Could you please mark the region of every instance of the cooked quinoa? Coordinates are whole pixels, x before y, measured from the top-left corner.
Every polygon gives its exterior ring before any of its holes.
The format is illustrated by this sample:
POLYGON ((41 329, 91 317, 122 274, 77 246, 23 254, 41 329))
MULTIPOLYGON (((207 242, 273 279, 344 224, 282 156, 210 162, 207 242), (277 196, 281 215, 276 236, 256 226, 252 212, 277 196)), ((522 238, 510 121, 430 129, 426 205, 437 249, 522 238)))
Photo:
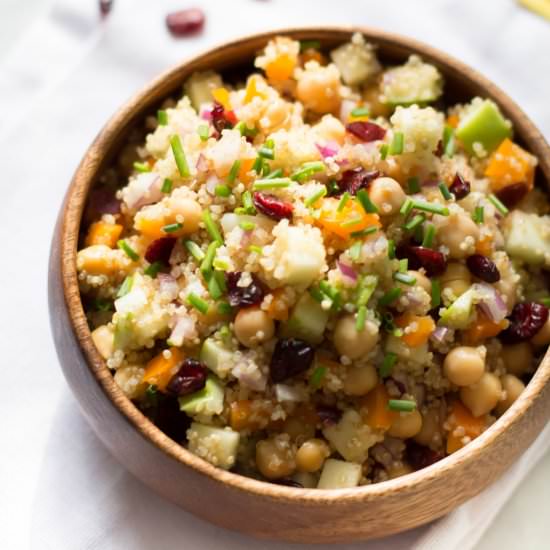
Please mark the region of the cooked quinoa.
POLYGON ((307 488, 351 487, 386 480, 427 466, 462 448, 489 427, 520 395, 550 340, 546 272, 550 265, 550 225, 548 197, 534 186, 537 159, 514 140, 512 126, 492 100, 477 97, 465 104, 446 105, 443 79, 437 67, 413 55, 401 66, 384 66, 375 47, 358 34, 331 52, 284 37, 275 38, 260 52, 246 81, 230 83, 213 71, 193 74, 184 85, 184 96, 167 100, 129 139, 116 164, 106 171, 90 197, 84 219, 85 232, 77 257, 80 286, 95 344, 122 391, 168 435, 213 465, 264 480, 307 488))

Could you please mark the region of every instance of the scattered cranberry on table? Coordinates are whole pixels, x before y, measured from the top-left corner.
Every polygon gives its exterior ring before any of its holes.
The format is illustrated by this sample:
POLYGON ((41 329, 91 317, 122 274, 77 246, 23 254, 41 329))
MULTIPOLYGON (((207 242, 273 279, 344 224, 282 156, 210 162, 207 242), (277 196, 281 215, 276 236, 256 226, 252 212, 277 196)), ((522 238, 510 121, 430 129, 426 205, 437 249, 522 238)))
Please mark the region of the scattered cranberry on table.
POLYGON ((171 34, 177 37, 182 37, 197 33, 204 27, 205 19, 204 12, 198 8, 190 8, 171 13, 166 16, 166 24, 171 34))

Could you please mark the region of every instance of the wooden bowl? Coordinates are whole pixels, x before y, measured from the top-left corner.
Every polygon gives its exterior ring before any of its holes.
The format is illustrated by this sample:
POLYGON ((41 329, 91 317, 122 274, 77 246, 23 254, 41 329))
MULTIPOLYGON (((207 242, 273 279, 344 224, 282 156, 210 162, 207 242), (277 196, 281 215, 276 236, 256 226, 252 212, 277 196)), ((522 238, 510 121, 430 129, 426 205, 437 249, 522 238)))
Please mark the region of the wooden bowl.
POLYGON ((468 100, 476 95, 493 98, 514 125, 517 140, 539 158, 538 183, 546 186, 550 180, 550 148, 532 122, 502 91, 471 68, 437 50, 411 39, 369 28, 309 28, 277 31, 255 35, 231 42, 185 61, 166 72, 133 97, 110 120, 87 151, 74 176, 60 213, 52 247, 49 279, 50 317, 58 353, 65 375, 88 421, 97 435, 124 466, 155 491, 193 513, 218 525, 260 537, 305 542, 349 541, 385 536, 429 522, 449 512, 496 480, 531 443, 550 418, 550 359, 547 355, 519 399, 494 425, 463 449, 425 469, 393 480, 358 488, 337 490, 305 490, 261 482, 219 469, 192 454, 162 433, 123 395, 93 344, 78 290, 75 260, 83 207, 90 188, 121 148, 131 128, 167 96, 176 91, 193 71, 208 69, 237 71, 249 66, 254 54, 276 35, 283 34, 300 40, 317 39, 327 48, 342 43, 358 30, 378 46, 382 60, 389 63, 402 62, 412 53, 417 53, 440 68, 446 79, 446 96, 451 102, 468 100))

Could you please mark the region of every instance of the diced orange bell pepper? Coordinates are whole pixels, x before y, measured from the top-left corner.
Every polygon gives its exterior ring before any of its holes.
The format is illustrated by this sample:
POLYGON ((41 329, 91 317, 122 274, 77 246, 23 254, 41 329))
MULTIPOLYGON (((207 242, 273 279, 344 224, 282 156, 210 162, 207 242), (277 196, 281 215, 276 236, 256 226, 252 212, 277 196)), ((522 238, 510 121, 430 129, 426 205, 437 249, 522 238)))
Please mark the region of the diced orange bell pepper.
POLYGON ((491 256, 493 249, 493 237, 490 235, 486 235, 477 241, 476 246, 476 253, 485 256, 491 256))
POLYGON ((118 224, 111 224, 101 221, 99 221, 92 224, 89 229, 85 241, 85 245, 88 246, 103 244, 111 248, 115 248, 118 240, 123 230, 123 226, 118 224))
POLYGON ((238 431, 246 429, 254 431, 260 429, 265 426, 269 417, 269 413, 264 410, 252 407, 252 402, 249 400, 239 400, 230 404, 230 424, 233 429, 238 431))
POLYGON ((388 409, 389 395, 383 383, 379 383, 376 387, 367 394, 361 401, 361 412, 364 420, 371 428, 388 430, 397 417, 398 413, 388 409))
POLYGON ((401 338, 409 347, 419 347, 428 341, 429 337, 436 327, 434 320, 429 316, 420 316, 409 313, 406 313, 395 319, 395 324, 399 327, 403 329, 413 324, 416 325, 415 329, 410 332, 405 332, 401 338))
POLYGON ((529 190, 533 189, 534 179, 534 172, 535 160, 533 156, 516 144, 507 138, 499 146, 492 154, 485 172, 485 176, 489 178, 492 190, 496 192, 511 184, 522 182, 527 184, 529 190))
POLYGON ((493 337, 497 335, 508 326, 509 322, 505 319, 497 323, 490 320, 483 312, 478 311, 476 319, 463 333, 464 343, 470 345, 478 345, 488 338, 493 337))
POLYGON ((266 94, 257 88, 257 75, 252 75, 248 80, 246 88, 245 96, 243 100, 244 104, 248 104, 255 97, 260 97, 264 99, 266 98, 266 94))
POLYGON ((241 163, 238 176, 239 180, 244 183, 248 183, 254 179, 254 176, 250 175, 249 173, 251 170, 254 163, 255 159, 244 158, 246 159, 241 159, 241 163))
POLYGON ((327 60, 320 51, 314 48, 307 48, 301 55, 301 60, 303 65, 310 61, 317 61, 321 65, 326 65, 327 60))
POLYGON ((288 54, 281 54, 274 60, 265 67, 266 77, 271 81, 281 81, 289 79, 292 75, 296 64, 296 59, 288 54))
POLYGON ((231 110, 231 106, 229 92, 226 88, 220 87, 212 90, 212 96, 216 102, 223 106, 225 110, 231 110))
POLYGON ((450 454, 458 450, 464 446, 462 439, 466 436, 473 440, 480 435, 486 426, 487 420, 486 416, 476 418, 471 413, 458 399, 451 404, 450 413, 447 422, 452 427, 447 437, 447 453, 450 454), (454 432, 457 428, 462 428, 463 435, 455 435, 454 432))
POLYGON ((272 299, 266 311, 269 317, 275 320, 282 321, 286 321, 289 316, 289 304, 287 300, 287 296, 283 288, 279 288, 271 292, 272 299))
POLYGON ((453 114, 448 117, 446 122, 448 126, 452 126, 450 127, 455 128, 457 127, 459 122, 459 118, 457 115, 453 114))
POLYGON ((169 358, 165 357, 163 352, 160 353, 148 362, 143 377, 143 382, 156 386, 160 391, 164 391, 171 378, 177 371, 177 370, 184 358, 184 354, 180 348, 172 347, 170 349, 171 354, 169 358))
POLYGON ((366 213, 363 208, 356 199, 350 199, 341 211, 337 210, 339 202, 337 198, 326 198, 322 200, 320 215, 317 221, 325 231, 332 233, 346 239, 350 238, 350 234, 373 226, 380 227, 381 225, 378 215, 373 213, 366 213))
POLYGON ((188 233, 184 224, 180 229, 168 233, 162 229, 165 227, 176 222, 175 216, 162 216, 150 218, 145 215, 141 215, 135 218, 134 228, 143 235, 152 239, 156 239, 164 237, 181 237, 188 233))

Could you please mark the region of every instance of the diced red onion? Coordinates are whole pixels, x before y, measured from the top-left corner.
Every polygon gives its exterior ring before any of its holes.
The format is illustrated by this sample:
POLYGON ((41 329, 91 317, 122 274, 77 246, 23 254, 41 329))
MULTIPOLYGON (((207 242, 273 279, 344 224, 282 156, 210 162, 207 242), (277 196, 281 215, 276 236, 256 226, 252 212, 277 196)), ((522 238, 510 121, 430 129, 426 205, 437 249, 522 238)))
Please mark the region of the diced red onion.
POLYGON ((212 195, 215 195, 215 189, 219 183, 219 179, 213 174, 207 178, 207 179, 205 183, 205 187, 208 193, 212 195))
POLYGON ((203 120, 210 121, 212 120, 212 113, 211 108, 207 109, 202 110, 200 116, 203 120))
POLYGON ((335 156, 339 152, 339 148, 338 144, 332 141, 330 141, 322 145, 317 143, 316 146, 321 155, 324 159, 335 156))
POLYGON ((439 180, 432 178, 427 178, 423 180, 421 184, 422 187, 434 187, 438 185, 441 180, 439 180))
POLYGON ((186 254, 186 250, 183 244, 181 239, 177 239, 175 244, 172 249, 171 254, 169 259, 169 263, 171 266, 176 265, 184 261, 186 254))
POLYGON ((445 339, 449 333, 450 328, 442 326, 439 326, 431 333, 430 338, 434 340, 439 343, 442 343, 445 339))
POLYGON ((179 286, 176 280, 171 275, 164 273, 158 273, 157 278, 159 281, 159 288, 161 293, 165 293, 172 297, 172 299, 176 298, 179 292, 179 286))
POLYGON ((252 390, 257 391, 264 391, 266 387, 267 383, 267 376, 259 370, 251 372, 240 372, 238 368, 232 370, 232 374, 238 379, 240 384, 252 390))
POLYGON ((303 387, 297 386, 292 386, 285 384, 275 384, 275 392, 277 401, 282 402, 286 401, 289 402, 301 402, 307 400, 307 392, 305 392, 303 387))
POLYGON ((357 279, 357 274, 355 270, 350 266, 340 261, 337 261, 337 264, 340 271, 344 276, 352 280, 352 281, 356 281, 357 279))
POLYGON ((196 163, 196 167, 198 172, 205 172, 209 169, 209 164, 207 160, 203 154, 201 153, 198 158, 196 163))
MULTIPOLYGON (((158 174, 149 172, 141 174, 137 177, 136 181, 131 184, 135 186, 136 194, 135 196, 129 196, 127 194, 125 198, 129 209, 134 210, 138 210, 142 207, 157 202, 162 198, 161 185, 161 180, 158 174)), ((128 189, 127 193, 130 193, 129 188, 128 189)))
POLYGON ((505 304, 497 291, 490 285, 481 283, 481 284, 472 285, 477 287, 476 293, 480 296, 480 300, 478 306, 491 321, 498 323, 506 317, 507 313, 507 309, 505 304))
POLYGON ((175 325, 168 339, 170 345, 177 346, 181 346, 185 340, 191 340, 197 337, 197 334, 195 326, 195 321, 190 317, 186 316, 177 318, 175 325))

